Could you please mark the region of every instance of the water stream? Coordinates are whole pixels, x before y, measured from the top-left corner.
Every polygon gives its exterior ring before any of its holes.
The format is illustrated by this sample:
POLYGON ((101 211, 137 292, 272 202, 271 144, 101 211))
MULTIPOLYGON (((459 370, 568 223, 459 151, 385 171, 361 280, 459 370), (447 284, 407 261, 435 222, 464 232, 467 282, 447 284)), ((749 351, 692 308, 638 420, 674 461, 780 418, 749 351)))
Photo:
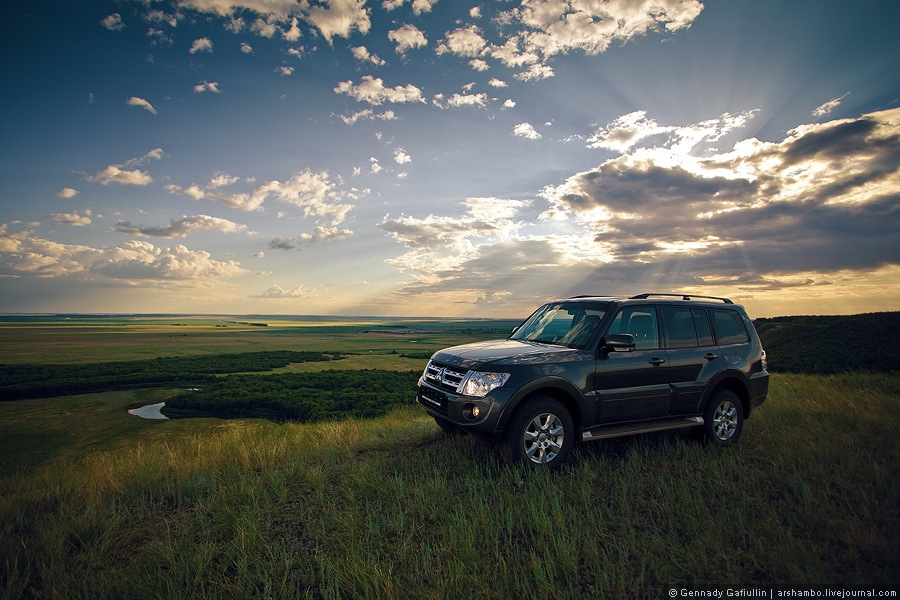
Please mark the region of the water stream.
POLYGON ((165 406, 165 402, 147 405, 137 408, 128 410, 128 413, 145 419, 149 419, 164 420, 169 418, 161 413, 161 408, 165 406))

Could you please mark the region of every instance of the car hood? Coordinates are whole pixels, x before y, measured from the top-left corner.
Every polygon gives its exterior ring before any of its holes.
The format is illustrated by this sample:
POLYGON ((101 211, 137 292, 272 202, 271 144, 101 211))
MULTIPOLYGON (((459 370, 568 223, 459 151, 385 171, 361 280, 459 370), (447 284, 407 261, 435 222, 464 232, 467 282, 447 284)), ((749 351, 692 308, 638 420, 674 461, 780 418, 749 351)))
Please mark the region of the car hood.
POLYGON ((495 340, 473 343, 447 348, 435 353, 433 359, 439 362, 468 369, 478 369, 488 365, 499 366, 532 363, 546 360, 558 360, 560 355, 581 352, 581 351, 565 347, 539 343, 514 340, 495 340))

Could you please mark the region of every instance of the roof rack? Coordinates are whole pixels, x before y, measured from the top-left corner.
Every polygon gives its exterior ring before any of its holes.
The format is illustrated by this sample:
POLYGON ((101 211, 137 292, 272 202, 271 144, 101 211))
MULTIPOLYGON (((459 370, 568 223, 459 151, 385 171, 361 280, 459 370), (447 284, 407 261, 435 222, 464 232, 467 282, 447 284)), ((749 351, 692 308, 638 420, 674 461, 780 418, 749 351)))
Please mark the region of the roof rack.
POLYGON ((664 293, 643 293, 631 297, 628 299, 646 299, 652 296, 660 296, 681 298, 682 300, 689 301, 693 299, 708 299, 721 301, 726 304, 734 304, 730 299, 721 297, 699 295, 695 295, 664 293))

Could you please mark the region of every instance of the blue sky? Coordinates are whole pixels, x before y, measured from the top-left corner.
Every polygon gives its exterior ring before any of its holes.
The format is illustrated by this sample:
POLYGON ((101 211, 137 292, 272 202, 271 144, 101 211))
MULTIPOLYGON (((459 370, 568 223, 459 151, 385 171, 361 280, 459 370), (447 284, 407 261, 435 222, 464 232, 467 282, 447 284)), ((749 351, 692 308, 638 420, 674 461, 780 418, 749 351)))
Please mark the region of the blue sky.
POLYGON ((0 312, 155 312, 461 316, 523 316, 545 299, 568 295, 672 291, 727 295, 745 304, 754 316, 900 310, 898 199, 900 195, 900 2, 637 1, 541 0, 478 3, 443 0, 123 0, 25 3, 10 6, 2 27, 4 90, 0 100, 0 312))

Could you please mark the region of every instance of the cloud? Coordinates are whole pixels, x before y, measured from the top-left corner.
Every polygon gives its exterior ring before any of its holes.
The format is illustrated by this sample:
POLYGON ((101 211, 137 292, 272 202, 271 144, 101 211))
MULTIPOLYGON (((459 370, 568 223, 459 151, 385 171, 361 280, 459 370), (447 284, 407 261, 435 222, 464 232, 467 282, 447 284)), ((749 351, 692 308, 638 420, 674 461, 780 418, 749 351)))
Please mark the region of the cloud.
POLYGON ((351 52, 356 59, 365 62, 370 62, 377 66, 382 66, 386 64, 386 62, 376 55, 370 53, 368 49, 364 46, 360 46, 356 47, 352 47, 351 52))
POLYGON ((75 189, 66 187, 57 192, 57 196, 61 198, 68 199, 73 198, 80 193, 75 189))
POLYGON ((486 40, 482 37, 480 29, 475 25, 469 25, 447 33, 436 49, 438 55, 449 53, 466 58, 472 58, 480 56, 487 46, 486 40))
POLYGON ((253 49, 251 45, 249 43, 243 42, 240 47, 241 52, 245 54, 251 54, 253 53, 253 49))
POLYGON ((195 85, 193 89, 195 93, 200 93, 209 92, 217 94, 221 92, 218 87, 218 82, 210 82, 204 81, 199 84, 195 85))
POLYGON ((105 28, 111 31, 121 31, 125 26, 121 16, 119 13, 113 13, 101 20, 101 25, 105 28))
POLYGON ((381 113, 376 113, 370 109, 365 109, 348 115, 340 115, 339 117, 346 125, 352 125, 361 120, 373 120, 391 121, 399 119, 392 110, 387 110, 381 113))
POLYGON ((386 218, 378 225, 382 230, 409 251, 405 254, 387 262, 401 270, 417 272, 424 277, 435 270, 447 269, 463 262, 477 254, 475 240, 508 239, 520 228, 520 224, 511 220, 518 208, 527 205, 523 201, 488 198, 472 198, 463 203, 466 208, 466 215, 454 218, 431 215, 424 218, 403 216, 392 219, 386 218))
POLYGON ((289 76, 293 74, 295 67, 291 66, 280 66, 275 69, 275 72, 282 76, 289 76))
POLYGON ((89 175, 83 172, 75 173, 84 180, 105 185, 112 183, 127 185, 145 186, 153 182, 149 174, 136 168, 152 160, 160 160, 164 154, 161 148, 152 150, 142 157, 131 159, 122 164, 109 166, 94 175, 89 175))
POLYGON ((750 298, 757 293, 793 298, 801 287, 811 298, 860 291, 870 277, 895 294, 900 269, 900 108, 859 117, 796 127, 775 143, 746 138, 723 150, 714 144, 748 124, 756 110, 685 125, 660 124, 643 112, 624 115, 586 137, 590 146, 620 153, 591 169, 575 174, 541 192, 539 205, 493 198, 467 200, 465 215, 385 218, 378 226, 406 251, 386 262, 411 277, 388 301, 394 303, 439 301, 473 306, 477 298, 505 299, 507 311, 514 305, 536 304, 547 297, 586 293, 624 293, 640 288, 691 289, 750 298))
MULTIPOLYGON (((439 0, 412 0, 411 4, 413 12, 416 16, 426 13, 431 12, 432 8, 437 2, 439 0)), ((382 5, 385 10, 390 11, 398 8, 404 5, 408 0, 384 0, 382 5)))
POLYGON ((396 52, 404 56, 408 50, 415 48, 427 46, 427 40, 423 32, 413 25, 405 24, 399 28, 388 32, 388 39, 396 44, 396 52))
POLYGON ((127 105, 142 108, 154 115, 157 115, 157 111, 150 102, 142 98, 136 97, 131 97, 126 100, 127 105))
POLYGON ((448 100, 441 94, 436 94, 432 102, 434 105, 444 109, 451 107, 455 108, 468 107, 477 107, 486 108, 488 99, 486 93, 470 94, 466 94, 454 93, 448 100))
POLYGON ((412 158, 403 148, 399 148, 394 151, 394 161, 398 164, 406 164, 412 162, 412 158))
POLYGON ((225 173, 217 173, 206 186, 193 184, 185 188, 174 184, 167 185, 166 190, 174 194, 183 194, 196 200, 206 200, 223 203, 230 207, 246 211, 258 211, 267 199, 272 198, 280 202, 302 208, 305 217, 321 217, 329 220, 332 226, 342 222, 353 206, 345 201, 356 199, 359 193, 356 189, 345 189, 341 180, 332 180, 327 171, 315 172, 309 169, 305 169, 284 182, 273 180, 257 185, 249 192, 242 192, 230 194, 221 189, 239 183, 239 178, 225 173))
POLYGON ((542 64, 533 64, 526 70, 514 75, 515 78, 525 82, 542 80, 550 78, 554 76, 554 70, 550 66, 542 64))
POLYGON ((213 53, 213 43, 209 38, 203 37, 204 38, 199 38, 194 41, 189 51, 190 54, 195 54, 199 52, 213 53))
POLYGON ((813 116, 818 117, 824 116, 830 113, 838 107, 846 96, 850 94, 848 92, 837 98, 827 101, 815 109, 812 113, 813 116))
POLYGON ((142 237, 159 237, 166 238, 185 237, 190 234, 198 231, 209 230, 227 233, 246 231, 246 225, 236 223, 226 219, 204 215, 197 215, 193 216, 184 216, 180 219, 172 219, 169 226, 146 226, 134 225, 129 221, 119 220, 113 230, 117 232, 142 237))
POLYGON ((285 290, 276 284, 260 294, 251 296, 255 298, 270 299, 308 300, 315 297, 315 290, 311 290, 302 285, 290 290, 285 290))
POLYGON ((626 42, 654 31, 664 31, 668 33, 688 28, 704 8, 698 0, 662 0, 637 4, 629 2, 594 3, 590 2, 576 3, 565 0, 524 0, 520 6, 512 11, 510 18, 516 20, 526 28, 518 37, 526 51, 540 52, 545 57, 581 50, 588 54, 597 54, 603 52, 614 42, 626 42))
POLYGON ((147 242, 133 240, 112 248, 59 243, 34 236, 29 232, 8 233, 5 225, 0 227, 0 276, 30 277, 99 276, 128 285, 135 281, 155 285, 186 287, 203 287, 216 280, 246 273, 237 261, 215 261, 208 252, 191 250, 181 245, 170 248, 157 247, 147 242))
POLYGON ((515 136, 522 137, 533 140, 538 140, 542 138, 541 134, 536 131, 532 125, 526 122, 515 125, 513 132, 515 136))
POLYGON ((353 235, 353 231, 349 229, 343 228, 316 226, 312 233, 302 233, 294 238, 277 237, 270 241, 269 248, 279 250, 290 250, 298 248, 299 246, 313 244, 323 242, 331 242, 340 241, 348 238, 353 235))
POLYGON ((421 90, 411 84, 391 88, 385 87, 382 79, 366 75, 361 80, 358 85, 353 84, 352 80, 341 82, 334 89, 335 94, 345 94, 361 102, 366 102, 374 106, 378 106, 386 102, 394 103, 425 102, 421 90))
POLYGON ((258 18, 251 24, 250 29, 253 32, 263 37, 271 39, 278 33, 279 29, 274 17, 271 16, 265 20, 258 18))
POLYGON ((92 214, 91 210, 80 211, 76 211, 72 213, 58 213, 50 215, 50 219, 55 222, 72 226, 83 227, 93 224, 91 218, 92 214))
POLYGON ((306 4, 306 20, 317 28, 326 41, 331 44, 334 36, 348 38, 354 29, 364 35, 368 32, 371 25, 369 14, 369 9, 365 8, 365 0, 332 0, 325 6, 315 4, 313 5, 306 4))

